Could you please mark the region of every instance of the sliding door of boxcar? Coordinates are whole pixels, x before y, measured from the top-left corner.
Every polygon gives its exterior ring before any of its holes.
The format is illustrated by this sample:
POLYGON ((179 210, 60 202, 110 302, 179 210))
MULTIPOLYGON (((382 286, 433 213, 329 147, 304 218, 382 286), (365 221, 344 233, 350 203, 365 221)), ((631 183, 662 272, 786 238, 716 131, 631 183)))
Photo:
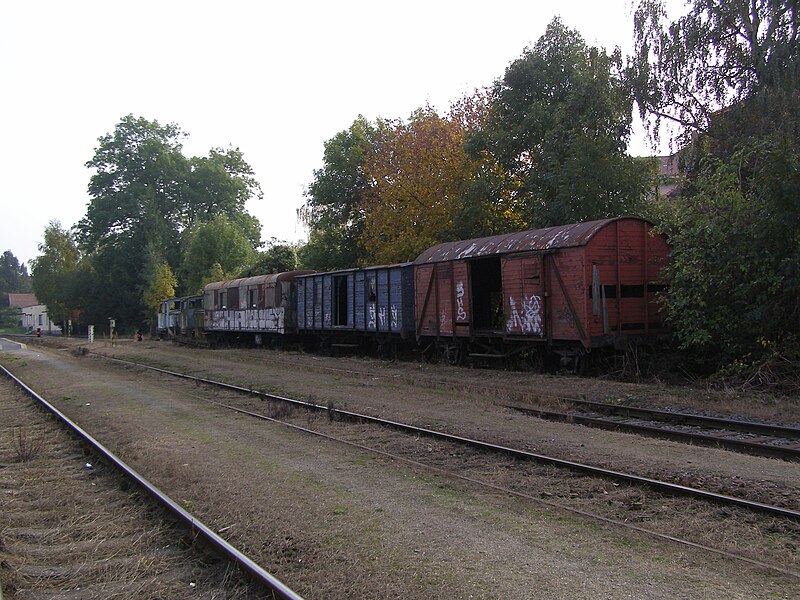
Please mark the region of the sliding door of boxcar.
POLYGON ((519 335, 537 337, 544 337, 546 328, 545 315, 545 299, 543 283, 543 262, 541 254, 515 257, 503 257, 501 262, 505 327, 505 333, 511 335, 519 335))

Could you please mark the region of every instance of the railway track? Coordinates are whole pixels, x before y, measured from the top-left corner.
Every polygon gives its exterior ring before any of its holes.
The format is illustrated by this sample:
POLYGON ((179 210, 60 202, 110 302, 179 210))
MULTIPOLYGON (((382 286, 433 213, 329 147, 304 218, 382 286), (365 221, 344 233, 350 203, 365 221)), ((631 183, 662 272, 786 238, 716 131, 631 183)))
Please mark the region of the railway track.
MULTIPOLYGON (((574 397, 548 396, 538 392, 532 395, 538 400, 573 406, 575 410, 566 411, 495 402, 500 406, 539 418, 643 435, 693 444, 716 447, 739 452, 791 461, 800 461, 800 427, 765 423, 624 405, 620 405, 574 397)), ((315 370, 372 378, 373 373, 351 369, 317 365, 315 370)), ((515 388, 497 388, 498 393, 521 393, 515 388)), ((450 381, 433 379, 429 382, 447 385, 459 385, 450 381)), ((288 366, 294 364, 289 361, 275 360, 288 366)))
MULTIPOLYGON (((773 424, 671 411, 607 403, 579 398, 557 396, 545 399, 573 406, 576 410, 567 412, 512 404, 497 403, 506 408, 540 418, 577 424, 610 430, 622 431, 688 443, 711 446, 756 455, 792 461, 800 461, 800 428, 787 425, 773 424)), ((317 366, 319 370, 364 377, 372 377, 373 373, 327 366, 317 366)), ((445 385, 452 385, 452 381, 433 381, 445 385)), ((518 392, 513 389, 501 389, 500 392, 518 392)))
MULTIPOLYGON (((562 411, 498 402, 499 406, 544 419, 632 433, 693 444, 711 446, 739 452, 791 461, 800 461, 800 427, 694 414, 682 412, 614 404, 574 397, 544 396, 538 392, 533 395, 538 399, 573 406, 576 410, 562 411)), ((343 368, 317 365, 315 370, 371 378, 375 373, 343 368)), ((430 382, 445 385, 459 385, 455 382, 434 379, 430 382)), ((519 393, 520 390, 499 388, 498 393, 519 393)), ((291 361, 273 360, 291 366, 291 361)))
POLYGON ((141 368, 183 379, 315 411, 322 411, 338 419, 371 424, 394 429, 416 436, 420 436, 465 446, 482 451, 503 455, 518 460, 553 466, 584 474, 646 487, 666 494, 690 497, 727 506, 737 507, 780 518, 800 521, 800 511, 664 481, 536 453, 421 427, 305 401, 267 393, 253 388, 222 382, 128 360, 96 354, 104 359, 117 363, 141 368))
POLYGON ((194 517, 172 499, 150 483, 142 476, 121 460, 65 415, 4 367, 0 364, 0 371, 36 402, 79 438, 92 452, 147 494, 157 505, 170 514, 196 537, 203 541, 218 554, 238 567, 248 575, 250 579, 274 597, 289 600, 301 600, 300 596, 283 583, 221 537, 206 525, 194 517))
POLYGON ((572 423, 611 430, 623 431, 686 442, 713 446, 758 455, 796 461, 800 459, 800 428, 781 425, 768 424, 637 407, 615 405, 594 401, 575 399, 562 399, 576 409, 568 412, 541 409, 511 404, 502 406, 538 418, 572 423))

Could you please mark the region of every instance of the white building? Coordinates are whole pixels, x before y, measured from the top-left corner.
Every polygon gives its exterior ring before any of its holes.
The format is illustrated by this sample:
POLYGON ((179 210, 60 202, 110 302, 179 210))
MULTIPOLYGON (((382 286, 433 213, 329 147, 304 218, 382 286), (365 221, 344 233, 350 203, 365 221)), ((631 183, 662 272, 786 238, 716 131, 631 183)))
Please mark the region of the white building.
POLYGON ((39 330, 43 333, 50 334, 62 334, 61 327, 51 322, 47 314, 47 310, 46 305, 39 303, 34 294, 26 293, 8 293, 9 306, 20 309, 20 322, 21 326, 29 330, 35 331, 39 330))

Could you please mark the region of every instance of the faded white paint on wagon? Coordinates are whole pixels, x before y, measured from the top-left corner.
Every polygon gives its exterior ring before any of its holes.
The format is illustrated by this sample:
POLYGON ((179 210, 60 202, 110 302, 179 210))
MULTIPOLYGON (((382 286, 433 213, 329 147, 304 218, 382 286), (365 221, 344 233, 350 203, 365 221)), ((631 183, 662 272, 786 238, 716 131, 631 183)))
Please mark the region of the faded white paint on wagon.
POLYGON ((231 310, 214 310, 206 313, 206 328, 212 331, 241 331, 285 333, 285 310, 282 306, 278 308, 231 310))

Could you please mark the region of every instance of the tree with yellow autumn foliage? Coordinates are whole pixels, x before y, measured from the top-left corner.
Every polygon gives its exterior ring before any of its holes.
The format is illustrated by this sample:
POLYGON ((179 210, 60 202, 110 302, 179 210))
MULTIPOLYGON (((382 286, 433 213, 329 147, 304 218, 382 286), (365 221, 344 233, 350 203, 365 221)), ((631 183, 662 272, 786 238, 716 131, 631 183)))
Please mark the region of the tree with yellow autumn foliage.
POLYGON ((472 206, 466 200, 478 179, 492 171, 482 157, 470 157, 465 150, 464 143, 466 132, 481 120, 479 104, 466 100, 454 106, 446 117, 440 116, 430 105, 415 111, 406 123, 400 120, 380 122, 372 148, 365 156, 364 170, 370 184, 363 197, 362 206, 365 216, 362 244, 369 263, 391 263, 412 260, 425 249, 438 243, 464 237, 494 233, 497 227, 488 221, 493 219, 500 222, 512 215, 503 208, 493 218, 493 198, 481 197, 480 202, 472 206), (479 218, 472 214, 470 208, 478 208, 479 218))

